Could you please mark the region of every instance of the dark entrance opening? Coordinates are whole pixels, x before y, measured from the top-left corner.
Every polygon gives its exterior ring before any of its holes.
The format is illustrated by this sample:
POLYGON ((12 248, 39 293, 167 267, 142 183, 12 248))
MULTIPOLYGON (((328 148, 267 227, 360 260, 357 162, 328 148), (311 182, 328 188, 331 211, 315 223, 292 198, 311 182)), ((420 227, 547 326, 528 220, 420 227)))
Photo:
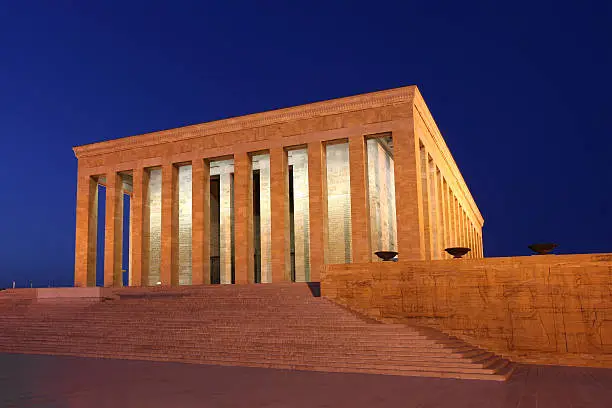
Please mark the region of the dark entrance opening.
POLYGON ((293 165, 289 165, 288 178, 289 186, 288 190, 289 208, 289 213, 290 221, 289 219, 290 229, 290 250, 291 272, 291 281, 295 283, 296 277, 295 250, 295 236, 294 213, 294 193, 293 170, 293 165))
POLYGON ((253 235, 254 257, 254 283, 261 283, 261 228, 260 205, 260 170, 253 170, 253 181, 252 185, 253 195, 253 235))
POLYGON ((210 280, 211 284, 220 284, 220 200, 220 183, 219 176, 211 176, 210 183, 210 280))

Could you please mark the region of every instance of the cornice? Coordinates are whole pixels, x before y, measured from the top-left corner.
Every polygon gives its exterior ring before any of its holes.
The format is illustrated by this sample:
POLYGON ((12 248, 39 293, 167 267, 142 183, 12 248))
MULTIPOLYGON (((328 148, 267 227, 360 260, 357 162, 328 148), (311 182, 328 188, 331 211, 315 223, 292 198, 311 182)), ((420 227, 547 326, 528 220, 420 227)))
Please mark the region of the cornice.
POLYGON ((73 148, 76 157, 79 158, 98 155, 115 151, 131 149, 186 140, 211 135, 261 127, 276 124, 367 109, 412 102, 415 93, 416 85, 408 86, 318 102, 286 108, 241 116, 161 131, 79 146, 73 148))

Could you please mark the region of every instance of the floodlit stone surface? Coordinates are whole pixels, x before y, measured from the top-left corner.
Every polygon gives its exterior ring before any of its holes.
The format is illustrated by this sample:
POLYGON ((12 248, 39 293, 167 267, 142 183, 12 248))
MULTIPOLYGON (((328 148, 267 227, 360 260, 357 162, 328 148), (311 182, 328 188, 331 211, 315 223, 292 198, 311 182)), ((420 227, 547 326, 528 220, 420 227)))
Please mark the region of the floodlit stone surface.
POLYGON ((589 254, 585 255, 539 255, 520 257, 426 261, 408 261, 343 265, 326 265, 321 275, 321 289, 323 295, 369 317, 388 322, 409 322, 439 329, 518 362, 588 366, 612 367, 612 254, 589 254))
POLYGON ((130 226, 130 264, 128 268, 130 285, 173 285, 210 282, 213 262, 221 283, 244 283, 254 281, 254 244, 253 209, 252 159, 255 155, 269 154, 269 185, 263 184, 265 218, 261 224, 270 234, 269 241, 262 242, 267 252, 259 257, 268 264, 261 268, 267 281, 316 281, 321 265, 327 262, 365 262, 374 259, 375 250, 398 250, 400 259, 441 259, 450 257, 443 251, 445 246, 469 246, 473 249, 467 257, 482 257, 482 228, 484 221, 417 87, 408 86, 102 142, 73 148, 78 161, 77 209, 75 259, 75 286, 94 286, 97 275, 104 273, 105 286, 122 287, 121 261, 122 219, 122 193, 130 194, 134 202, 130 226), (97 183, 107 185, 104 271, 96 271, 97 183), (382 135, 392 142, 384 154, 368 151, 366 141, 382 135), (214 164, 220 161, 236 163, 230 170, 217 175, 213 184, 214 164), (220 220, 218 228, 207 216, 218 211, 220 220), (219 197, 212 197, 207 190, 219 183, 219 197), (127 174, 133 174, 130 183, 122 179, 127 174), (376 164, 376 171, 367 170, 376 164))

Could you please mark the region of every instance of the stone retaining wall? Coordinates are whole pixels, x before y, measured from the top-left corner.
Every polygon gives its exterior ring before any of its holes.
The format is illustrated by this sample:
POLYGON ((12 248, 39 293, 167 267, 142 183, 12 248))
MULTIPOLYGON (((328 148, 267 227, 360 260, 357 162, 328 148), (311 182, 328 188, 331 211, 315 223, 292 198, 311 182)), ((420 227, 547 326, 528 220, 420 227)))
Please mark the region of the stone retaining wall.
POLYGON ((582 255, 553 255, 499 258, 373 263, 362 264, 328 265, 323 268, 321 279, 322 295, 354 310, 381 321, 408 321, 434 327, 519 362, 584 366, 612 367, 612 254, 586 254, 582 255))

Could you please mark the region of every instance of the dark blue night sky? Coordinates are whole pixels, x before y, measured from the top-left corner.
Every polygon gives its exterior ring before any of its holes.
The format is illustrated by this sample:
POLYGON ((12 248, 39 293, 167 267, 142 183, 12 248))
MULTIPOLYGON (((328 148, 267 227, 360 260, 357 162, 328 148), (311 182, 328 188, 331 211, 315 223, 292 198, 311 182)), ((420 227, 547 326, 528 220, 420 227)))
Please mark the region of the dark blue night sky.
POLYGON ((485 256, 529 255, 528 243, 547 241, 559 243, 558 253, 612 252, 612 144, 610 119, 612 110, 612 7, 608 1, 542 2, 486 2, 486 6, 454 1, 443 2, 375 1, 241 2, 227 1, 149 2, 5 1, 0 4, 0 135, 2 143, 0 166, 0 286, 23 285, 30 279, 37 286, 73 284, 76 166, 72 146, 256 112, 412 84, 418 85, 485 219, 484 240, 485 256))

